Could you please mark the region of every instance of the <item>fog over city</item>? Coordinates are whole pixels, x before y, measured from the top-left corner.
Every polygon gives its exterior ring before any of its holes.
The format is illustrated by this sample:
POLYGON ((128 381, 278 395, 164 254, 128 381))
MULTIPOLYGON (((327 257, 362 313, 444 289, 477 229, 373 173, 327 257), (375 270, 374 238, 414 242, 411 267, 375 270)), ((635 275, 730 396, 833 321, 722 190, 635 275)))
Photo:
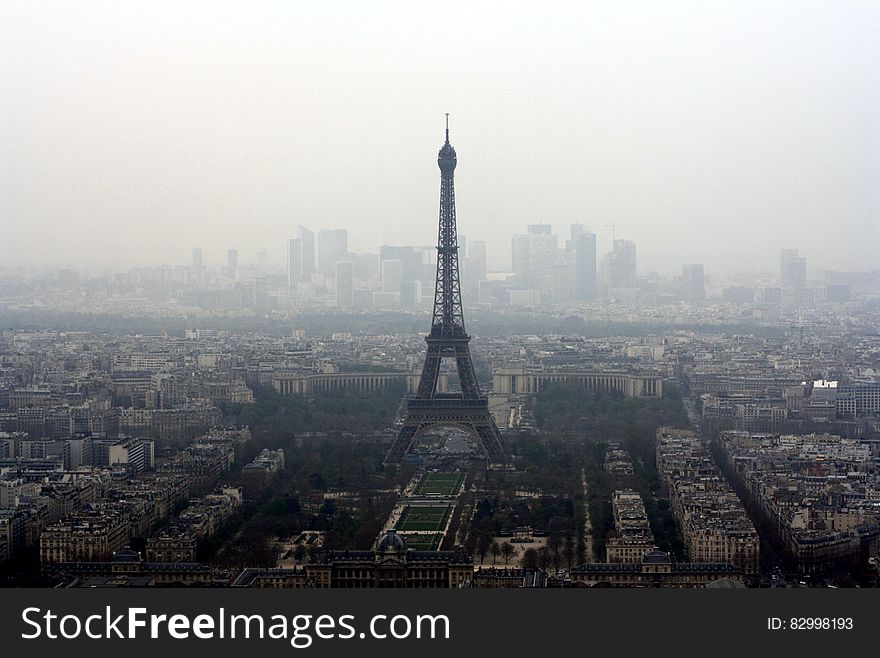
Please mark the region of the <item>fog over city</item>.
POLYGON ((487 240, 490 271, 510 268, 510 236, 535 223, 549 223, 564 236, 573 222, 597 233, 599 254, 611 249, 611 223, 623 224, 615 234, 638 243, 640 272, 673 272, 688 262, 705 262, 708 271, 776 268, 779 248, 799 248, 812 268, 869 269, 876 264, 878 180, 878 6, 874 3, 817 4, 808 2, 666 3, 543 3, 507 13, 494 4, 446 2, 441 10, 402 3, 311 5, 303 3, 4 3, 0 13, 2 120, 2 261, 7 265, 123 266, 187 262, 192 245, 204 248, 206 263, 220 264, 233 246, 245 262, 262 248, 279 268, 296 227, 348 229, 351 251, 376 252, 381 244, 431 245, 436 238, 437 172, 434 154, 442 142, 444 113, 451 113, 452 140, 458 151, 459 230, 471 240, 487 240))
MULTIPOLYGON (((431 589, 880 588, 880 203, 878 2, 732 2, 512 3, 96 2, 0 1, 0 535, 0 588, 431 589)), ((592 644, 603 635, 641 655, 630 635, 670 653, 702 632, 765 628, 748 652, 785 629, 840 633, 869 626, 869 606, 809 609, 750 606, 744 625, 714 604, 710 617, 729 621, 721 630, 679 606, 620 607, 621 631, 579 606, 598 631, 588 636, 564 615, 543 622, 525 597, 518 606, 540 638, 592 644)), ((34 638, 72 639, 96 619, 40 611, 38 600, 12 593, 34 638)), ((255 628, 303 648, 275 625, 216 596, 221 636, 256 639, 255 628)), ((336 635, 337 639, 423 638, 416 613, 382 619, 391 633, 336 635)), ((507 617, 472 616, 471 624, 502 653, 511 630, 507 617)), ((150 638, 171 632, 181 615, 150 615, 150 638)), ((123 616, 104 598, 109 634, 123 616)), ((406 601, 409 612, 436 608, 406 601)))

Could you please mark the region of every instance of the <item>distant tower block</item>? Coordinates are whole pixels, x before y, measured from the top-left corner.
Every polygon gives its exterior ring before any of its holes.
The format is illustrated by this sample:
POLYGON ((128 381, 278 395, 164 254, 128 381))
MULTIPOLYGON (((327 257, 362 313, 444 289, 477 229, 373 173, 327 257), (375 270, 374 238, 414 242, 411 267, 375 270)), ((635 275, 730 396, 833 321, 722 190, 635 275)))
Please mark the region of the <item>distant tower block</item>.
POLYGON ((446 140, 438 155, 441 178, 437 268, 433 316, 431 330, 426 338, 427 352, 416 395, 408 400, 406 417, 386 458, 386 463, 398 463, 410 450, 416 438, 428 428, 443 426, 458 426, 469 430, 477 439, 490 462, 503 463, 506 459, 499 431, 488 407, 488 400, 480 391, 469 350, 470 337, 466 333, 463 316, 460 286, 454 186, 454 172, 457 162, 456 152, 449 142, 448 116, 447 114, 446 140), (438 393, 437 384, 441 363, 444 358, 455 359, 462 391, 456 394, 438 393))

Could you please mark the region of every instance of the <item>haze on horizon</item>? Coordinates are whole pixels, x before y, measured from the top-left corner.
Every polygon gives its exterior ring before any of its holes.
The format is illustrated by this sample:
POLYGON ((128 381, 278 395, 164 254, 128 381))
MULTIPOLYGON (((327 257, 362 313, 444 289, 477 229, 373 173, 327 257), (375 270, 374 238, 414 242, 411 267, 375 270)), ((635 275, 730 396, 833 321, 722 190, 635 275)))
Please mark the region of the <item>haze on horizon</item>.
POLYGON ((451 113, 451 136, 460 158, 456 173, 459 233, 488 244, 490 270, 509 267, 510 237, 533 223, 551 223, 564 245, 570 223, 582 223, 599 235, 599 256, 610 248, 610 223, 627 223, 616 234, 638 243, 639 272, 679 272, 683 263, 705 263, 707 272, 778 269, 779 248, 798 248, 811 269, 876 270, 880 199, 880 39, 880 2, 714 2, 535 4, 453 2, 415 7, 403 2, 313 4, 280 2, 3 2, 0 6, 0 151, 0 261, 5 266, 41 265, 86 266, 188 263, 192 246, 203 247, 207 264, 220 263, 231 246, 245 263, 261 248, 279 266, 299 223, 313 229, 346 227, 351 251, 376 252, 380 244, 435 244, 439 180, 435 156, 443 138, 443 114, 451 113))

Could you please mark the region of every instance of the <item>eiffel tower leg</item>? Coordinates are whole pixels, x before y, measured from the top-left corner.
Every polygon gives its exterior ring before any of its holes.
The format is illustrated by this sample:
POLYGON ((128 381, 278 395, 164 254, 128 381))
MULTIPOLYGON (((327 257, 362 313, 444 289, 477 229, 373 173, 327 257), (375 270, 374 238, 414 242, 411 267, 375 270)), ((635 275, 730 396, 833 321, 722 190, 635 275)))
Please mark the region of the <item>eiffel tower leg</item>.
POLYGON ((417 391, 417 397, 425 399, 432 398, 435 394, 442 356, 441 346, 436 344, 429 344, 417 391))
POLYGON ((457 368, 461 385, 462 395, 463 399, 476 399, 480 397, 480 392, 467 342, 462 345, 456 345, 455 355, 457 368))
POLYGON ((479 438, 487 455, 489 463, 506 463, 506 457, 497 428, 495 425, 494 420, 490 417, 485 424, 475 426, 475 432, 479 438))
MULTIPOLYGON (((414 409, 410 408, 385 459, 385 463, 399 463, 412 448, 418 434, 427 428, 460 426, 469 431, 476 440, 489 463, 498 464, 506 463, 507 459, 499 431, 493 417, 484 400, 478 401, 463 401, 462 405, 453 407, 435 406, 431 400, 428 405, 421 404, 414 409), (468 406, 468 402, 482 402, 482 405, 468 406)), ((416 400, 411 403, 415 405, 420 402, 416 400)))
POLYGON ((405 424, 400 428, 396 437, 384 460, 384 464, 395 464, 400 462, 411 449, 416 434, 419 428, 419 423, 405 422, 405 424))

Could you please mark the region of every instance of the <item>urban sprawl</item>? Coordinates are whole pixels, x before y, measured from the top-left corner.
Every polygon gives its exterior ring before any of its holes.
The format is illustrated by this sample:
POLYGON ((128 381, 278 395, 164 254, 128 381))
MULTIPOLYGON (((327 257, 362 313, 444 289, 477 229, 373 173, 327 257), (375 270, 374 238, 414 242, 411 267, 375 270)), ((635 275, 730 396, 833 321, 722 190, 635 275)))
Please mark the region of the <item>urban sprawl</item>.
MULTIPOLYGON (((4 585, 99 586, 362 587, 763 587, 878 585, 880 518, 880 274, 809 271, 795 250, 782 250, 777 272, 708 276, 701 265, 685 265, 679 277, 637 276, 635 243, 617 238, 610 253, 597 260, 595 234, 575 224, 563 246, 549 224, 539 224, 512 238, 511 272, 486 271, 486 242, 460 240, 461 292, 468 315, 475 372, 507 452, 505 460, 487 460, 478 441, 460 426, 427 431, 399 463, 385 460, 420 381, 437 263, 436 248, 382 246, 378 255, 349 253, 346 232, 297 230, 282 268, 271 265, 264 251, 244 265, 233 248, 220 268, 206 267, 201 250, 193 249, 191 264, 94 274, 72 270, 4 272, 0 280, 0 483, 0 580, 4 585)), ((444 394, 461 386, 455 369, 442 367, 435 389, 444 394)))

